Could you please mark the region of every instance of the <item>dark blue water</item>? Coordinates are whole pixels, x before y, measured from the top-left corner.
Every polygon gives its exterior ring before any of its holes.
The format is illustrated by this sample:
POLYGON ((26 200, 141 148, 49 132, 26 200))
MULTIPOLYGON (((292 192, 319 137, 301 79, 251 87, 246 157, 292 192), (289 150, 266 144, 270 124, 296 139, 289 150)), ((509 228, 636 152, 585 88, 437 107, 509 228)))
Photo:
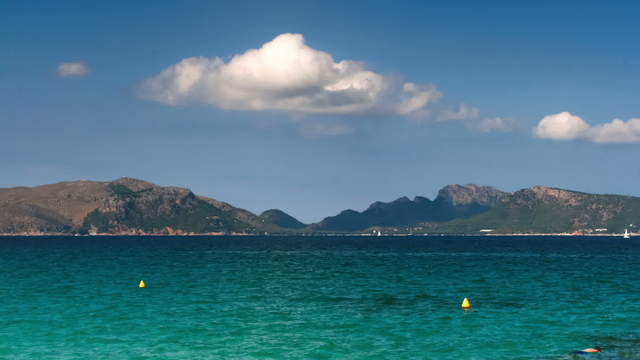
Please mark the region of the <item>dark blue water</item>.
POLYGON ((571 359, 573 350, 599 345, 605 350, 589 359, 640 359, 640 240, 603 237, 152 237, 0 237, 0 359, 466 359, 571 359), (464 297, 471 299, 472 309, 464 312, 459 305, 464 297), (147 288, 138 289, 138 281, 145 280, 147 288))

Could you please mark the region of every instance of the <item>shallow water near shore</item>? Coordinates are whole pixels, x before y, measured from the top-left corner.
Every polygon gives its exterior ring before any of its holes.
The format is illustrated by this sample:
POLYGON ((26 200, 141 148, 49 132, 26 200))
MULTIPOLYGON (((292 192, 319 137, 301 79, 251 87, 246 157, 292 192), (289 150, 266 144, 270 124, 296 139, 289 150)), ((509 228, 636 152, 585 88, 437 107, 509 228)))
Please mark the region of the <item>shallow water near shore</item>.
POLYGON ((0 358, 14 359, 476 359, 572 359, 571 351, 600 344, 605 352, 587 357, 593 359, 640 359, 640 238, 627 240, 617 237, 487 237, 10 237, 0 238, 0 358), (464 297, 471 299, 472 309, 464 312, 459 305, 464 297), (145 280, 147 288, 138 289, 138 281, 145 280))

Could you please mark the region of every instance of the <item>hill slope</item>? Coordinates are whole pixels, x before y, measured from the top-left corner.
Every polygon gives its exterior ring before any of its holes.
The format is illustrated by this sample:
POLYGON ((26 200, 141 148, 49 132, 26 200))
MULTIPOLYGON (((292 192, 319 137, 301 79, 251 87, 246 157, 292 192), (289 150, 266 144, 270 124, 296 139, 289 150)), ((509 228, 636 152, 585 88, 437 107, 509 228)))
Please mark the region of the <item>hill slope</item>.
POLYGON ((626 228, 637 233, 640 222, 640 198, 620 195, 599 195, 539 186, 508 193, 487 186, 467 185, 449 185, 440 190, 434 201, 420 196, 412 200, 403 197, 391 202, 375 202, 364 211, 346 210, 337 215, 307 226, 280 210, 267 210, 259 216, 221 201, 196 195, 188 189, 176 187, 165 187, 132 178, 123 178, 110 182, 85 181, 65 182, 35 187, 19 187, 0 190, 0 234, 62 234, 85 233, 134 234, 153 233, 174 234, 197 233, 261 233, 362 232, 372 227, 388 229, 384 232, 405 233, 412 230, 416 233, 456 233, 475 234, 489 229, 496 233, 544 233, 593 232, 597 229, 608 229, 600 232, 622 232, 626 228))
POLYGON ((175 187, 163 187, 145 181, 129 178, 122 178, 111 182, 81 181, 60 183, 35 187, 23 187, 7 189, 0 189, 0 233, 180 233, 243 232, 281 231, 280 227, 270 223, 247 211, 214 199, 197 196, 188 189, 175 187))
POLYGON ((259 217, 264 222, 268 224, 272 224, 286 229, 301 229, 307 226, 295 218, 280 210, 276 209, 271 209, 263 212, 259 217))
POLYGON ((626 227, 636 228, 640 221, 640 198, 628 196, 591 194, 541 186, 538 186, 518 191, 506 197, 498 205, 483 213, 467 219, 459 219, 440 224, 432 223, 423 224, 429 231, 447 233, 476 233, 482 229, 492 229, 499 233, 556 233, 582 231, 587 232, 592 232, 596 229, 607 229, 607 232, 623 232, 626 227))

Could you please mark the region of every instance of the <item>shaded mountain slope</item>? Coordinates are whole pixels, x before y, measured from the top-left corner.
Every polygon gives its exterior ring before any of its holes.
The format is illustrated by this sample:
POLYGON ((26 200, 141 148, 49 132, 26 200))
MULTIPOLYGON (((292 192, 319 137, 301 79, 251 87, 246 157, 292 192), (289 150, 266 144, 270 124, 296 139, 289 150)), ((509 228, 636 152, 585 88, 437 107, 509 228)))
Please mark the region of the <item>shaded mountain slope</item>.
POLYGON ((410 225, 422 222, 444 222, 459 218, 466 218, 486 211, 503 199, 509 194, 490 187, 470 184, 465 186, 457 185, 449 185, 440 190, 436 199, 432 201, 424 197, 416 197, 412 200, 406 197, 402 197, 392 202, 376 202, 370 205, 363 213, 352 210, 345 210, 336 216, 328 217, 316 224, 311 225, 311 229, 318 231, 359 231, 375 226, 393 226, 410 225))
POLYGON ((295 218, 280 210, 276 209, 271 209, 263 212, 259 217, 264 223, 271 224, 287 229, 301 229, 307 226, 295 218))

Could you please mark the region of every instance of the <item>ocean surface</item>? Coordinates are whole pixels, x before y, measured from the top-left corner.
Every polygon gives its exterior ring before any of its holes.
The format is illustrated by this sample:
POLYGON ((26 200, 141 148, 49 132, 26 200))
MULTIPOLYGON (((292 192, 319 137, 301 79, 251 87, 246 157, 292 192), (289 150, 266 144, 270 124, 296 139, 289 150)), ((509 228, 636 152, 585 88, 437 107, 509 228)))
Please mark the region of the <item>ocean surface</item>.
POLYGON ((640 359, 640 238, 624 240, 620 237, 30 237, 0 237, 0 359, 575 359, 640 359), (604 353, 579 357, 569 352, 599 344, 604 353), (459 307, 465 296, 473 303, 469 312, 459 307), (138 288, 138 281, 144 280, 147 288, 138 288))

